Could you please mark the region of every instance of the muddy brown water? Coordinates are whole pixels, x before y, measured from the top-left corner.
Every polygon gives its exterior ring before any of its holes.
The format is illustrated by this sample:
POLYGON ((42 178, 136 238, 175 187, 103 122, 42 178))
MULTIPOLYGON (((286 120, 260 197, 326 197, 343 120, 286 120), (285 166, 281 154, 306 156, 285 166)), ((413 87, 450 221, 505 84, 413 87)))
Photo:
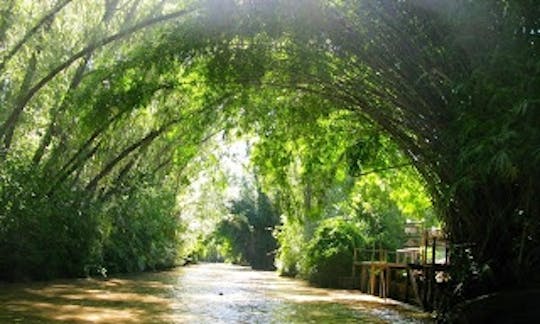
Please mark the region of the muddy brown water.
POLYGON ((354 291, 313 288, 300 280, 279 277, 276 273, 256 271, 244 267, 222 264, 200 264, 167 271, 121 276, 106 280, 84 279, 21 284, 0 284, 0 323, 431 323, 429 316, 411 307, 389 300, 381 299, 354 291))

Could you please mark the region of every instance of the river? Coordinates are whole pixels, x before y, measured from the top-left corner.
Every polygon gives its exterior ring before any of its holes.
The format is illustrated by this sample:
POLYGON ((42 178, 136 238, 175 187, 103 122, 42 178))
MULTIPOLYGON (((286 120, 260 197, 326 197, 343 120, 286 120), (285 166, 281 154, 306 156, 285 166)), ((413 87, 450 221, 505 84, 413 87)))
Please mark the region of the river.
POLYGON ((244 267, 222 264, 199 264, 168 271, 119 276, 107 280, 81 279, 19 284, 0 284, 0 323, 198 323, 430 323, 429 316, 414 309, 391 300, 384 300, 354 291, 313 288, 300 280, 279 277, 275 272, 254 271, 244 267))

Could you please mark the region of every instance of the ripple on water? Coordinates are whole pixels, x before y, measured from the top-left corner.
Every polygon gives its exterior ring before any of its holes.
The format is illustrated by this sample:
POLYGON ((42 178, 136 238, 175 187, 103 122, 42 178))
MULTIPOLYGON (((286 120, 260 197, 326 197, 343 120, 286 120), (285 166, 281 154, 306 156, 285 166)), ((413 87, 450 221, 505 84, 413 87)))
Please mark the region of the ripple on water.
POLYGON ((245 267, 220 264, 200 264, 170 271, 124 276, 106 281, 94 280, 67 280, 44 283, 5 285, 0 288, 0 322, 47 323, 69 322, 76 323, 285 323, 430 323, 428 315, 404 307, 397 303, 361 294, 353 291, 321 289, 310 287, 302 281, 279 277, 273 272, 252 271, 245 267))

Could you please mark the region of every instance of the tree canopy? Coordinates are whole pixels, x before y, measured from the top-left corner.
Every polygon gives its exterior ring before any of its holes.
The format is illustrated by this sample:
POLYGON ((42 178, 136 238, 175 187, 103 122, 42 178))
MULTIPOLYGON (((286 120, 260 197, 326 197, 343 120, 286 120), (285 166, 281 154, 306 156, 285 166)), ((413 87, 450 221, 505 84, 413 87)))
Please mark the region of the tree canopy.
MULTIPOLYGON (((187 184, 187 171, 203 145, 221 131, 254 135, 253 163, 265 191, 285 216, 284 224, 315 221, 330 215, 373 215, 370 219, 389 220, 387 210, 398 210, 415 216, 432 203, 452 242, 467 247, 473 257, 460 259, 462 283, 480 282, 486 291, 540 281, 537 271, 540 260, 539 188, 540 170, 540 65, 539 52, 540 8, 533 0, 511 1, 346 1, 222 0, 186 1, 118 0, 64 0, 28 1, 6 0, 0 7, 0 278, 14 278, 32 265, 50 262, 50 274, 24 274, 33 277, 82 274, 84 268, 106 265, 122 270, 155 268, 175 258, 175 241, 180 232, 174 195, 187 184), (68 243, 65 255, 49 256, 42 249, 54 251, 68 243), (137 248, 122 245, 135 237, 141 241, 137 248), (128 261, 145 250, 137 262, 128 261)), ((297 230, 292 224, 288 231, 298 234, 315 229, 297 230)))

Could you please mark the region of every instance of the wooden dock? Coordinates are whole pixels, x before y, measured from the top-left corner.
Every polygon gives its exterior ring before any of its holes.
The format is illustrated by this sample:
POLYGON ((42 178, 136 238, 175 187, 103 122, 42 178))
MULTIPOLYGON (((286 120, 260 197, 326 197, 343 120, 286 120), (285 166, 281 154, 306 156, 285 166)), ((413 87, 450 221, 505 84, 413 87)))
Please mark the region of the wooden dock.
POLYGON ((427 310, 432 309, 434 303, 438 297, 437 280, 436 278, 439 272, 447 272, 450 266, 446 264, 427 264, 401 263, 382 261, 360 261, 356 260, 353 266, 354 269, 353 276, 360 280, 360 290, 366 293, 378 296, 382 298, 390 298, 421 306, 427 310))
POLYGON ((424 247, 407 247, 393 251, 389 251, 382 249, 355 249, 352 270, 352 277, 360 280, 360 291, 384 298, 390 298, 421 306, 427 310, 432 310, 434 305, 440 296, 439 285, 449 278, 448 273, 450 266, 448 258, 448 250, 445 242, 435 235, 424 234, 424 247), (437 249, 442 249, 444 254, 444 258, 437 258, 437 249), (439 243, 445 243, 442 248, 439 243))

